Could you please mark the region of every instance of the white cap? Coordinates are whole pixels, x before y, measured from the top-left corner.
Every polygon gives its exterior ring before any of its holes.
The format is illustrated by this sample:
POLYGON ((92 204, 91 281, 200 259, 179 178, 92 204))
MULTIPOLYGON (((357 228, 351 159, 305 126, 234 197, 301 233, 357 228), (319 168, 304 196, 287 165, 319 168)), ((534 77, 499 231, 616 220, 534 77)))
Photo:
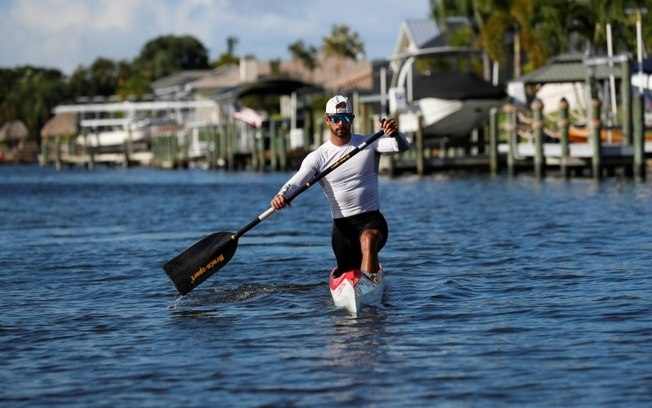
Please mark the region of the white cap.
POLYGON ((348 98, 340 95, 336 95, 327 101, 326 108, 325 114, 347 113, 352 113, 351 105, 348 98))

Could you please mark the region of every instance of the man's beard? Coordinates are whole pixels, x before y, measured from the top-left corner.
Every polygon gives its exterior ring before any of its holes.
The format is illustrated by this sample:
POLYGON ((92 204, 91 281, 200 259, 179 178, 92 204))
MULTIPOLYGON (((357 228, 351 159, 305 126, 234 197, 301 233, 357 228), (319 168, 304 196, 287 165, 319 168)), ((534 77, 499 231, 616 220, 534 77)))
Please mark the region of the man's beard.
POLYGON ((350 131, 351 130, 343 127, 339 128, 337 128, 335 129, 335 133, 338 137, 342 137, 343 138, 348 136, 350 131))

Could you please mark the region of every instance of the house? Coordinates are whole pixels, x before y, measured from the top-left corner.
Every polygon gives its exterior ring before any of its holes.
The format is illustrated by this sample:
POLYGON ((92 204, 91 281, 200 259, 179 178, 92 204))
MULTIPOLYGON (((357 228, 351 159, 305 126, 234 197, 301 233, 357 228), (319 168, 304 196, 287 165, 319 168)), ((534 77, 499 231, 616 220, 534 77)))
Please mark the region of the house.
POLYGON ((242 58, 239 64, 230 64, 221 66, 213 70, 193 71, 182 71, 156 81, 151 85, 157 98, 170 98, 173 94, 178 100, 192 95, 196 98, 208 98, 224 90, 261 80, 272 78, 290 78, 334 92, 359 91, 371 91, 373 84, 373 63, 368 60, 355 60, 339 57, 327 57, 322 54, 318 54, 316 67, 313 71, 306 68, 302 62, 297 60, 271 61, 259 61, 253 58, 242 58))
POLYGON ((182 100, 188 98, 190 95, 190 90, 187 85, 212 73, 212 70, 184 70, 162 78, 151 83, 151 86, 154 91, 155 98, 158 100, 182 100))

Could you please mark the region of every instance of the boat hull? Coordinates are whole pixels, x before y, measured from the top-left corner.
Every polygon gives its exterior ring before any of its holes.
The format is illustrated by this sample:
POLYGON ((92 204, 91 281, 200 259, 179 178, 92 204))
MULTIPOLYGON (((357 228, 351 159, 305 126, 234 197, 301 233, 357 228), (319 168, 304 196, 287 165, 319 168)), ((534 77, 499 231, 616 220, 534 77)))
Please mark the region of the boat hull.
POLYGON ((500 107, 505 101, 498 99, 480 99, 458 100, 449 100, 429 97, 421 99, 417 102, 423 121, 423 130, 425 134, 436 136, 454 137, 469 136, 473 130, 482 126, 488 121, 489 113, 492 108, 500 107))
POLYGON ((363 305, 380 305, 384 289, 384 278, 382 269, 379 271, 375 281, 365 274, 358 270, 353 270, 347 271, 336 277, 337 267, 331 271, 329 278, 329 286, 334 303, 336 307, 346 309, 350 314, 357 315, 363 305))

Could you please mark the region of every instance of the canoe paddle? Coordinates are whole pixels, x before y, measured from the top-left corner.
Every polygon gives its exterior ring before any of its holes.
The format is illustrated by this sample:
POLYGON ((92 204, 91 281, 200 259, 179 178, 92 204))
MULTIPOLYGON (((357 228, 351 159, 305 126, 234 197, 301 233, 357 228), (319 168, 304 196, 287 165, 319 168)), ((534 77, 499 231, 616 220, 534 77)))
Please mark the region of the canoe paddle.
MULTIPOLYGON (((163 268, 180 294, 185 295, 227 264, 236 252, 238 239, 276 211, 271 207, 237 232, 217 232, 205 237, 163 265, 163 268)), ((366 147, 374 142, 384 134, 382 129, 357 146, 347 154, 336 161, 288 196, 286 200, 290 202, 321 179, 340 166, 366 147)))

